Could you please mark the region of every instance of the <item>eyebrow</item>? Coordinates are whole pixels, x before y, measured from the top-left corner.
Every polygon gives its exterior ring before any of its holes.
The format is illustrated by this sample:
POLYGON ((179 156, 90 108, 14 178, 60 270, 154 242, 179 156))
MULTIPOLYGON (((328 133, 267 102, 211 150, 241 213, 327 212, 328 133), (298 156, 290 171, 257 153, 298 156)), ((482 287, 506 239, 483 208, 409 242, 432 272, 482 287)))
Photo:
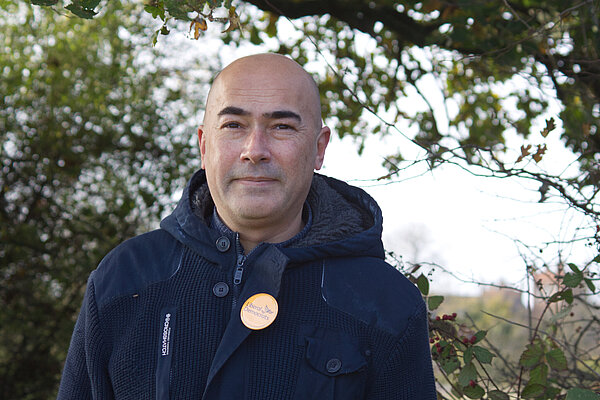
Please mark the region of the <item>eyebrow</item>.
POLYGON ((270 119, 284 119, 288 118, 295 119, 299 122, 302 122, 302 119, 300 115, 292 111, 286 110, 277 110, 279 111, 274 111, 270 113, 264 113, 263 116, 270 119))
POLYGON ((244 110, 241 108, 230 106, 228 106, 224 108, 218 113, 218 116, 227 115, 241 115, 243 116, 248 115, 251 113, 248 111, 244 110))
MULTIPOLYGON (((269 119, 280 119, 291 118, 297 120, 298 122, 302 122, 301 116, 295 112, 288 110, 276 110, 276 111, 264 113, 263 116, 269 119)), ((241 108, 232 106, 227 106, 221 110, 218 114, 218 116, 229 115, 236 115, 245 116, 250 115, 250 112, 241 108)))

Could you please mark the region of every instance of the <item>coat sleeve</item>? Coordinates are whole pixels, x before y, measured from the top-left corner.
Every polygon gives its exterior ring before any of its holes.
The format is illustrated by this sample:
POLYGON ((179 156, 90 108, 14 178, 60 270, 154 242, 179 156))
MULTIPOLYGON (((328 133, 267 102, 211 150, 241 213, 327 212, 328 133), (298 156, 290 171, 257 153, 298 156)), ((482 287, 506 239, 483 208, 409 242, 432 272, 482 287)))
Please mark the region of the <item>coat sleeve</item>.
POLYGON ((64 400, 113 399, 112 392, 106 366, 103 360, 107 359, 103 354, 103 338, 101 332, 94 292, 93 273, 90 277, 82 306, 72 336, 61 380, 57 400, 64 400))
POLYGON ((397 400, 436 400, 437 396, 429 343, 427 313, 424 303, 420 303, 407 328, 398 339, 384 364, 380 368, 370 388, 366 398, 372 400, 378 399, 397 400))

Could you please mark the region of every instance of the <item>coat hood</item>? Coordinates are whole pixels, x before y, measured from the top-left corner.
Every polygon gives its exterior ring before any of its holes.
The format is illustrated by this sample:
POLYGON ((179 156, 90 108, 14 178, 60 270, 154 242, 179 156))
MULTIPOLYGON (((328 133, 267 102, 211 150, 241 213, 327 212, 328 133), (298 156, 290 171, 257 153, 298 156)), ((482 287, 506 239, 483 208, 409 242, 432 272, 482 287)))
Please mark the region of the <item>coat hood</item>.
MULTIPOLYGON (((382 224, 381 210, 373 198, 360 188, 351 186, 339 180, 315 173, 307 199, 312 212, 312 224, 306 235, 289 246, 279 249, 293 262, 303 262, 330 257, 347 257, 366 256, 384 258, 384 252, 381 240, 382 224)), ((174 212, 161 222, 161 228, 166 230, 179 241, 195 249, 212 261, 218 263, 226 261, 227 255, 216 250, 215 243, 223 235, 217 230, 210 227, 209 222, 214 209, 214 203, 209 191, 204 170, 200 170, 190 179, 174 212)))

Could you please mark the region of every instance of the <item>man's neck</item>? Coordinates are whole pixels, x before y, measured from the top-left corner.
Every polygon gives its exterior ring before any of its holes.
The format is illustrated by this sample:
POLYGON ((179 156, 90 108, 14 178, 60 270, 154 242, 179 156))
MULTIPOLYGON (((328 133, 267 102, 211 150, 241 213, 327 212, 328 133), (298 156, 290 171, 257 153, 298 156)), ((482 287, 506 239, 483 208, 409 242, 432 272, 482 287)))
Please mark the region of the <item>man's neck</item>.
POLYGON ((252 221, 246 224, 234 223, 227 221, 217 213, 218 218, 228 229, 239 234, 239 239, 246 255, 262 242, 275 243, 281 243, 287 241, 297 235, 305 227, 305 222, 302 217, 302 211, 291 220, 287 220, 283 223, 279 223, 275 225, 271 223, 260 223, 263 221, 252 221))
POLYGON ((239 234, 240 242, 244 249, 244 253, 247 254, 262 242, 275 243, 279 243, 284 242, 292 238, 300 232, 304 225, 300 213, 298 217, 291 224, 281 227, 281 229, 272 228, 260 229, 254 228, 242 229, 236 230, 239 234))

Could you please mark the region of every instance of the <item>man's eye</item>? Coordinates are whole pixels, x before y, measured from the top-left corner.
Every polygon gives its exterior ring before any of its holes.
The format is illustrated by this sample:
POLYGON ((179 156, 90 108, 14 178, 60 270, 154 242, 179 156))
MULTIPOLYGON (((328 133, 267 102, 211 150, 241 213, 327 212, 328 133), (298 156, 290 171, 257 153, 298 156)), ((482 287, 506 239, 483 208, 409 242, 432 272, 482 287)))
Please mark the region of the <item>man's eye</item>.
POLYGON ((222 125, 222 128, 229 129, 236 129, 241 127, 241 125, 239 123, 235 122, 229 122, 222 125))
POLYGON ((275 129, 282 130, 288 130, 293 129, 290 125, 284 124, 277 124, 276 126, 275 124, 275 129))

